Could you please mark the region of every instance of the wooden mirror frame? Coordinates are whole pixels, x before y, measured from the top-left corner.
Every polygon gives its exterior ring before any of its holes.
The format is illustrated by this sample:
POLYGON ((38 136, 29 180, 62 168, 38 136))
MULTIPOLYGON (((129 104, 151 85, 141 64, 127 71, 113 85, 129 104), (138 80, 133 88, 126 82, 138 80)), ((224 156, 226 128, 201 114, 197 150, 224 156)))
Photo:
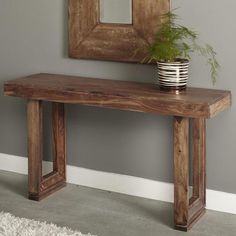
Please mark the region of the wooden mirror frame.
POLYGON ((100 0, 69 0, 69 56, 72 58, 102 60, 114 61, 131 62, 139 62, 146 56, 146 47, 148 43, 152 42, 156 31, 157 31, 161 21, 160 15, 169 11, 170 7, 170 0, 132 0, 132 24, 124 24, 102 23, 100 21, 100 0))

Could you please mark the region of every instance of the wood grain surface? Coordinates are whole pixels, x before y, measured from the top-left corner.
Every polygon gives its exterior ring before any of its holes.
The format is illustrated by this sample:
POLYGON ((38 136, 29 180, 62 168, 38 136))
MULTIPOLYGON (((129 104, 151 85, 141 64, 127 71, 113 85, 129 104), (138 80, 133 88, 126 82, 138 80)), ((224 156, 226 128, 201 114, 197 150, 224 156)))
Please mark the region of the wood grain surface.
POLYGON ((185 231, 189 230, 192 226, 205 212, 206 196, 206 118, 211 118, 231 105, 231 91, 196 88, 188 88, 178 93, 163 91, 156 85, 152 84, 123 81, 109 80, 62 75, 48 74, 36 74, 30 76, 6 82, 4 85, 4 94, 10 96, 22 97, 28 100, 27 110, 28 126, 29 179, 29 198, 33 200, 40 200, 45 197, 54 192, 65 185, 66 174, 65 116, 64 107, 64 103, 78 104, 141 112, 148 112, 166 115, 174 116, 174 220, 176 229, 185 231), (52 102, 53 149, 54 155, 53 171, 42 177, 43 133, 42 126, 42 101, 48 101, 52 102), (192 128, 193 148, 193 192, 190 198, 189 193, 189 124, 191 119, 193 122, 192 128))
POLYGON ((65 125, 64 104, 58 103, 52 103, 52 113, 53 147, 53 168, 52 172, 44 176, 42 174, 43 146, 43 136, 42 101, 34 100, 28 100, 27 106, 28 134, 28 179, 29 199, 38 201, 42 199, 64 186, 65 186, 66 176, 66 164, 65 141, 65 125))
POLYGON ((29 195, 35 196, 36 195, 40 192, 40 187, 42 175, 42 169, 43 147, 43 131, 42 108, 42 102, 40 101, 36 101, 30 100, 27 104, 27 113, 28 135, 28 171, 29 169, 28 176, 28 187, 29 195))
POLYGON ((132 62, 140 62, 147 54, 147 47, 148 43, 152 42, 155 36, 155 32, 159 29, 161 21, 161 15, 169 11, 170 7, 170 0, 133 0, 132 9, 132 17, 133 21, 132 24, 122 24, 100 23, 100 15, 99 0, 69 0, 68 9, 69 7, 69 56, 73 58, 104 60, 132 62))
POLYGON ((184 227, 188 225, 188 221, 189 217, 188 213, 189 207, 189 119, 184 117, 174 117, 174 210, 174 218, 175 226, 184 227))
POLYGON ((206 121, 207 120, 199 118, 201 119, 193 119, 193 167, 194 165, 193 172, 193 197, 195 198, 199 198, 204 206, 205 206, 206 202, 206 121))
POLYGON ((161 91, 159 87, 154 84, 123 81, 109 80, 90 78, 62 75, 48 74, 37 74, 26 77, 6 82, 4 85, 4 94, 10 96, 15 96, 29 99, 42 100, 63 103, 68 103, 111 108, 131 111, 156 113, 166 115, 191 117, 200 118, 211 118, 231 105, 231 92, 227 91, 210 89, 194 88, 190 87, 178 94, 171 92, 161 91))
POLYGON ((182 231, 188 231, 197 221, 205 212, 206 198, 206 122, 204 118, 197 118, 191 119, 184 117, 174 117, 174 218, 175 228, 182 231), (189 178, 190 174, 189 167, 189 146, 190 140, 189 136, 190 120, 192 121, 192 125, 193 153, 193 189, 191 198, 189 192, 189 178))

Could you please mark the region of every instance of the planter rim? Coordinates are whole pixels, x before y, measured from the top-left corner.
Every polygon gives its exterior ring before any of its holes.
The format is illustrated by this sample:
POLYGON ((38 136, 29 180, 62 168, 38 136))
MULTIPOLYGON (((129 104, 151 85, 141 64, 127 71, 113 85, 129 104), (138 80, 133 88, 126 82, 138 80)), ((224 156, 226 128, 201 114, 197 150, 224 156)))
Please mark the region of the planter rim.
POLYGON ((157 60, 157 64, 169 65, 173 64, 174 65, 179 65, 183 64, 181 65, 185 64, 188 65, 189 64, 189 60, 187 59, 176 59, 176 60, 172 62, 158 61, 157 60))

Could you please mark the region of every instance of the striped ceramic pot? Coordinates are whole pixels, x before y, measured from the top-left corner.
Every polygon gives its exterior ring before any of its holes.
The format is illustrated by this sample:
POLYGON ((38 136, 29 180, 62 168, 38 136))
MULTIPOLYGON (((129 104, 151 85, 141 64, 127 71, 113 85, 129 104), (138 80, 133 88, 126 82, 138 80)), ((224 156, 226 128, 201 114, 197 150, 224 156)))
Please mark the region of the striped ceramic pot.
POLYGON ((189 60, 185 59, 177 59, 176 61, 172 62, 157 62, 158 68, 159 84, 160 88, 168 90, 178 90, 185 89, 187 85, 188 76, 189 60))

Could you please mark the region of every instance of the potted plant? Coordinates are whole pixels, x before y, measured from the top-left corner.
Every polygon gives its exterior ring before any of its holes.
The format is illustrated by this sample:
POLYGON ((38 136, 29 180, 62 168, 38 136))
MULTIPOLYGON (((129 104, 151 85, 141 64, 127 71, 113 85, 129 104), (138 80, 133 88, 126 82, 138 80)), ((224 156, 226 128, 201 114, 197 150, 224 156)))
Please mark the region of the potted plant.
POLYGON ((172 11, 162 15, 162 22, 153 42, 147 46, 148 56, 142 61, 149 63, 156 62, 158 66, 159 84, 162 89, 173 89, 178 90, 185 89, 187 84, 188 77, 188 73, 189 61, 191 58, 191 53, 196 52, 206 58, 211 70, 211 77, 213 84, 215 84, 217 76, 219 65, 216 58, 216 53, 213 48, 209 45, 201 46, 197 43, 198 35, 196 32, 184 26, 177 24, 176 21, 180 18, 172 11))

